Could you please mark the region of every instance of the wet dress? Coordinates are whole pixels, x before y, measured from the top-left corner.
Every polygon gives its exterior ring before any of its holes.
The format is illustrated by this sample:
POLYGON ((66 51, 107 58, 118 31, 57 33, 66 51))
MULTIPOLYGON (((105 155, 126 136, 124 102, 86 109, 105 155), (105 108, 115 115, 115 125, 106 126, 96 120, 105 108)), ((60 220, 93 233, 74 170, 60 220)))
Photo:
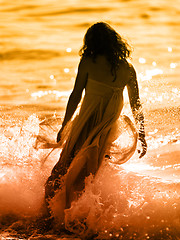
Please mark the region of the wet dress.
MULTIPOLYGON (((117 124, 119 118, 123 107, 123 93, 124 87, 113 87, 105 83, 88 78, 85 90, 85 94, 79 112, 74 119, 67 124, 68 127, 64 131, 65 140, 59 161, 57 163, 53 169, 51 175, 46 182, 45 193, 45 197, 47 201, 54 197, 56 190, 60 189, 65 185, 67 201, 74 199, 74 193, 82 190, 84 186, 84 181, 85 177, 91 174, 95 175, 96 174, 107 151, 112 142, 115 140, 111 133, 116 132, 117 124)), ((124 120, 127 121, 131 128, 133 133, 133 142, 121 159, 118 163, 123 163, 127 161, 134 152, 136 147, 137 137, 136 132, 133 128, 129 119, 128 118, 124 120)))

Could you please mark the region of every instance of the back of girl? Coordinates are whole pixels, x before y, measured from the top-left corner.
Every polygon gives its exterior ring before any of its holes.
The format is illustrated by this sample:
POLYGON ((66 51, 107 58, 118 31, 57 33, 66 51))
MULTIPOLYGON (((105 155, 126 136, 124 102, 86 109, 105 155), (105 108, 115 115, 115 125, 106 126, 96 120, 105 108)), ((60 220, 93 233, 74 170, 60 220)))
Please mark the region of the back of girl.
POLYGON ((99 22, 90 27, 87 31, 84 38, 84 44, 80 51, 81 57, 86 59, 85 62, 86 62, 85 66, 88 74, 88 77, 93 79, 97 81, 101 81, 115 87, 121 87, 126 84, 129 76, 129 70, 130 68, 127 59, 130 55, 131 52, 130 47, 121 37, 117 32, 106 23, 102 22, 99 22))
MULTIPOLYGON (((127 43, 121 38, 119 34, 106 23, 101 22, 95 24, 88 29, 85 35, 83 47, 80 51, 81 60, 79 64, 78 71, 74 87, 68 102, 64 119, 57 138, 60 147, 63 142, 61 155, 59 160, 53 169, 51 175, 46 182, 45 199, 48 211, 51 212, 50 205, 51 200, 55 195, 57 190, 65 192, 65 209, 71 208, 71 202, 78 198, 79 192, 83 190, 85 178, 91 174, 95 176, 104 158, 107 149, 115 139, 112 138, 112 132, 116 132, 117 123, 123 106, 123 88, 127 85, 129 95, 130 103, 136 122, 139 122, 139 138, 143 147, 140 158, 146 153, 146 145, 144 127, 144 118, 142 113, 136 76, 134 68, 126 61, 130 55, 130 49, 127 43), (85 88, 85 96, 82 102, 80 110, 74 119, 72 117, 82 97, 82 93, 85 88)), ((123 154, 121 161, 122 163, 128 160, 135 150, 137 141, 137 134, 132 127, 134 141, 130 149, 123 154)), ((132 126, 130 120, 126 120, 128 125, 132 126)))

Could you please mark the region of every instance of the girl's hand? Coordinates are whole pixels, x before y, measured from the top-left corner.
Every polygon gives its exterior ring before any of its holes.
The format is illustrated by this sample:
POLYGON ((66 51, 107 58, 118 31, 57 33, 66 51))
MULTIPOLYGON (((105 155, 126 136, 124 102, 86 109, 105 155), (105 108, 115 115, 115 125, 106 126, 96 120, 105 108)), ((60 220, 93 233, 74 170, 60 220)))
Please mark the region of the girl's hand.
POLYGON ((142 151, 138 150, 138 154, 139 152, 140 154, 139 158, 141 158, 146 154, 147 150, 147 144, 145 138, 145 134, 143 133, 139 133, 139 139, 141 142, 142 150, 140 150, 142 151))

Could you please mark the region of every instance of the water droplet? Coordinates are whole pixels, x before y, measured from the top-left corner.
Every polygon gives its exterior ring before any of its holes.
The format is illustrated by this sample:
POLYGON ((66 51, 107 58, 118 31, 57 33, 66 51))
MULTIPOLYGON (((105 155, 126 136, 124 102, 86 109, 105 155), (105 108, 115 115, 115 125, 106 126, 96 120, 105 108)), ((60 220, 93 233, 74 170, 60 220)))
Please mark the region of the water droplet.
POLYGON ((172 92, 176 94, 179 92, 177 88, 172 88, 172 92))
POLYGON ((141 57, 140 59, 139 57, 139 62, 142 64, 146 63, 146 59, 141 57))
POLYGON ((66 49, 66 52, 71 52, 72 50, 70 47, 66 49))
POLYGON ((175 69, 177 67, 177 63, 171 63, 170 66, 170 68, 175 69))
POLYGON ((172 47, 168 47, 168 52, 172 52, 172 47))
POLYGON ((69 72, 69 68, 64 68, 64 72, 67 73, 69 72))

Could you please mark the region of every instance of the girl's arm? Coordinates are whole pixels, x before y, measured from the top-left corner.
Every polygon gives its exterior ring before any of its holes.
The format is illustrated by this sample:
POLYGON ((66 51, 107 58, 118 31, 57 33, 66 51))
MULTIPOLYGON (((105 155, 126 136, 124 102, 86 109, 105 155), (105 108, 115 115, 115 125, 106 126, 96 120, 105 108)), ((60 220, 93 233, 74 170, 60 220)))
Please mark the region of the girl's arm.
POLYGON ((86 67, 85 59, 82 59, 79 64, 78 68, 78 72, 76 78, 74 87, 72 92, 69 98, 66 109, 65 116, 63 121, 62 126, 57 136, 57 142, 59 142, 60 141, 61 133, 64 128, 73 115, 81 99, 82 93, 86 85, 88 74, 86 67))
POLYGON ((139 157, 141 158, 142 157, 146 154, 147 148, 147 144, 145 138, 144 120, 144 116, 142 111, 142 107, 140 101, 139 95, 139 91, 137 79, 135 70, 133 66, 131 66, 130 71, 130 78, 127 84, 128 93, 130 102, 131 109, 136 122, 137 123, 139 124, 139 139, 141 142, 142 147, 142 151, 139 157))

